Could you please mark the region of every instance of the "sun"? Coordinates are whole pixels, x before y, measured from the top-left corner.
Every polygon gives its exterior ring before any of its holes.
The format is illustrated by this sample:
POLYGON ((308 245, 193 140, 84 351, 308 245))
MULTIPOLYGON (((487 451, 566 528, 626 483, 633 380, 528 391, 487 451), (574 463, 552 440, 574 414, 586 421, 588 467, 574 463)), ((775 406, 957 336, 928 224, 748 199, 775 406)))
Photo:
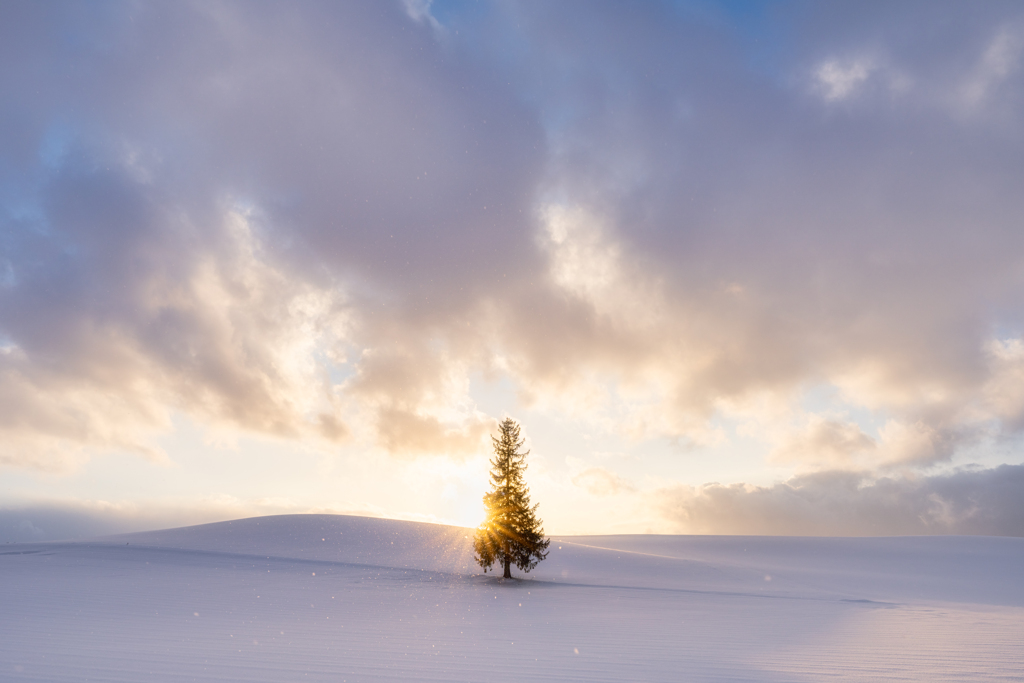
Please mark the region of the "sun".
POLYGON ((486 518, 486 510, 483 504, 482 497, 478 495, 470 499, 465 500, 460 504, 456 519, 457 525, 470 528, 477 528, 486 518))

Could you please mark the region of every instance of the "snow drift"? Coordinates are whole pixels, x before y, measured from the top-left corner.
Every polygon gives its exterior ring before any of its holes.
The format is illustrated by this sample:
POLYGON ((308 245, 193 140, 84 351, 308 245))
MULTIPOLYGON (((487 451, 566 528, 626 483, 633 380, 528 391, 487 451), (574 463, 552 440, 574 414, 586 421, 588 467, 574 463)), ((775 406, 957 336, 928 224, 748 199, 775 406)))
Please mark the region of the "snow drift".
POLYGON ((1022 680, 1024 651, 1024 539, 973 537, 839 538, 636 536, 553 537, 550 557, 532 573, 510 583, 480 572, 472 558, 471 529, 348 516, 294 515, 250 519, 68 543, 10 544, 0 547, 0 601, 0 680, 149 681, 623 680, 675 681, 1022 680))

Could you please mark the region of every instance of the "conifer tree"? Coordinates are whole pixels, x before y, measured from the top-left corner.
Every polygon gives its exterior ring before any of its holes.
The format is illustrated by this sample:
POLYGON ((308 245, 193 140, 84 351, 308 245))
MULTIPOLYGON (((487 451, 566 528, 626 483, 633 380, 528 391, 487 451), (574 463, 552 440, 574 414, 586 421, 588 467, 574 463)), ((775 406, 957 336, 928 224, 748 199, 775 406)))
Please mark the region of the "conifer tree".
POLYGON ((550 540, 545 538, 541 520, 536 515, 539 504, 530 505, 529 490, 522 476, 527 467, 524 461, 529 452, 518 452, 525 440, 520 438, 520 426, 507 417, 499 426, 500 436, 492 438, 495 455, 491 461, 492 469, 490 475, 492 489, 482 497, 488 516, 477 530, 474 540, 475 559, 487 572, 496 561, 504 570, 503 578, 512 578, 510 570, 512 563, 527 573, 546 557, 550 540))

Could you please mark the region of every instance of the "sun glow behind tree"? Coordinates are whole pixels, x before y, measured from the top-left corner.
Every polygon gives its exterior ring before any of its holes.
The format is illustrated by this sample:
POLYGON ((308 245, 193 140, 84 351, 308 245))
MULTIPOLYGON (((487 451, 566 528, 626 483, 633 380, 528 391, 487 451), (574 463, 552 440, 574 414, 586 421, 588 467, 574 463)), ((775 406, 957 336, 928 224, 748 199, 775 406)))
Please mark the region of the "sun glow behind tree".
POLYGON ((535 515, 540 503, 531 505, 529 490, 522 475, 526 469, 525 458, 529 451, 519 452, 525 441, 520 438, 520 426, 508 417, 499 424, 500 436, 492 438, 495 455, 491 462, 492 466, 491 477, 492 490, 484 495, 483 500, 488 516, 477 530, 474 540, 476 559, 486 573, 495 562, 503 568, 503 578, 511 578, 511 564, 515 565, 527 573, 546 557, 550 540, 545 538, 541 520, 535 515))

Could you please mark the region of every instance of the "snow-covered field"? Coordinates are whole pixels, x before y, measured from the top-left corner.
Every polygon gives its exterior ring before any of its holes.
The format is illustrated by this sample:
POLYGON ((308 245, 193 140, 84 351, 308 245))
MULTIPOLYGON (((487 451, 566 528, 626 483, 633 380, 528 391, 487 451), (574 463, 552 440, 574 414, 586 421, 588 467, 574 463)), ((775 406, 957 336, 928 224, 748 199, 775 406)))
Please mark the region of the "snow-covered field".
POLYGON ((837 538, 638 536, 555 537, 549 558, 523 580, 508 582, 481 573, 473 562, 468 529, 360 517, 299 515, 251 519, 78 542, 0 545, 0 679, 55 681, 613 681, 1024 681, 1024 539, 976 537, 837 538))

